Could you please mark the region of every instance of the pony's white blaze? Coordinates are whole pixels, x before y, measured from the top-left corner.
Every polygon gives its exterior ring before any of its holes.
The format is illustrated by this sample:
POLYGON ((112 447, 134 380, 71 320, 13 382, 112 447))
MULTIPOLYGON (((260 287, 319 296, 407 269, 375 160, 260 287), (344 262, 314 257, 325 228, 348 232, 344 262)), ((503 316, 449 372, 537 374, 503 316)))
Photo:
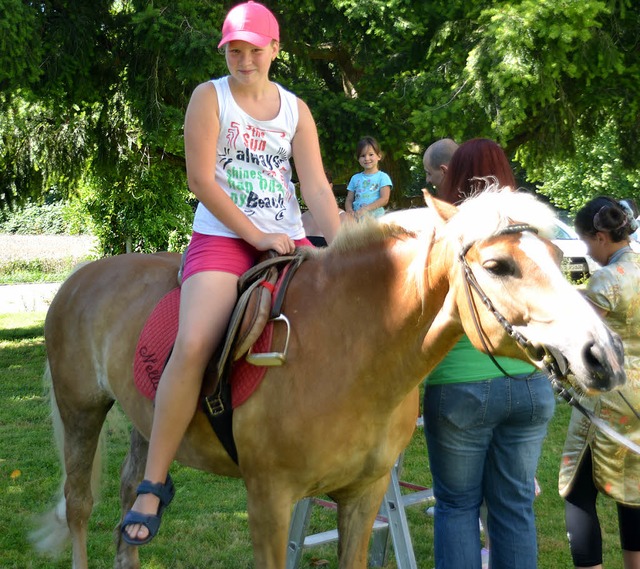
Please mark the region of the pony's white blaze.
POLYGON ((554 286, 570 286, 560 269, 553 258, 549 253, 547 246, 536 235, 529 232, 524 232, 521 237, 519 247, 528 258, 532 260, 549 279, 554 286))

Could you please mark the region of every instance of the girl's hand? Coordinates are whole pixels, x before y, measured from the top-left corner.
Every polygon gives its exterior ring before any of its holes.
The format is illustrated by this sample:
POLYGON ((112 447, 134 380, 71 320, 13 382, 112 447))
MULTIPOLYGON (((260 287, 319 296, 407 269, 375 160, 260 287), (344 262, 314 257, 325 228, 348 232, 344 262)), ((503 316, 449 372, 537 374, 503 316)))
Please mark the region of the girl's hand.
POLYGON ((288 235, 280 233, 262 233, 260 238, 257 242, 252 243, 259 251, 266 251, 272 249, 281 255, 285 255, 292 254, 295 250, 295 243, 288 235))

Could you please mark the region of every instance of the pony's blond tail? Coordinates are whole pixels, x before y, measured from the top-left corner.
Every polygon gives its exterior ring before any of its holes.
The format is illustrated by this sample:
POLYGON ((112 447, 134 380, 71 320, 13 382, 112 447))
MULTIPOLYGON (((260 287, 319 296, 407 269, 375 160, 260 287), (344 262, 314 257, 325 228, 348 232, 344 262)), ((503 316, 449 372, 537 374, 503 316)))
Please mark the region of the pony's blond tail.
MULTIPOLYGON (((40 516, 35 525, 38 526, 29 535, 29 539, 35 549, 41 553, 57 555, 63 551, 70 538, 70 533, 66 518, 66 502, 64 494, 64 487, 66 479, 66 473, 64 459, 64 435, 63 426, 52 385, 50 366, 47 360, 43 377, 43 382, 49 394, 54 437, 58 451, 62 472, 62 481, 56 496, 56 504, 51 510, 40 516)), ((101 479, 104 438, 101 432, 100 440, 93 463, 91 481, 91 491, 96 504, 101 479)))

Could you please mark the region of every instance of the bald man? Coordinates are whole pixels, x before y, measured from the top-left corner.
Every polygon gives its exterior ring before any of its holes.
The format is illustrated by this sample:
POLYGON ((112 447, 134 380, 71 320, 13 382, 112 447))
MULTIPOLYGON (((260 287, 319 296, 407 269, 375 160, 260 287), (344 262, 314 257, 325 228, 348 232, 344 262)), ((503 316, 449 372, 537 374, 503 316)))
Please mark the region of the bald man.
POLYGON ((426 176, 426 182, 434 186, 436 198, 438 197, 441 186, 451 158, 458 146, 456 142, 449 138, 445 138, 437 141, 430 145, 426 150, 423 157, 423 164, 426 176))

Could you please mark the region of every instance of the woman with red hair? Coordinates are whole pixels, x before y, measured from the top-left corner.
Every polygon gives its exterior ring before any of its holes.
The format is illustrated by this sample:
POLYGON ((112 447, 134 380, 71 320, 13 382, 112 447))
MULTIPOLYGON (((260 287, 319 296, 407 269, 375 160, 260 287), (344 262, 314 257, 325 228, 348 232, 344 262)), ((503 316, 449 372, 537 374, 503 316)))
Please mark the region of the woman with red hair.
POLYGON ((511 167, 503 149, 494 141, 484 138, 475 138, 461 144, 454 153, 449 164, 440 190, 437 196, 441 200, 456 204, 484 190, 491 183, 496 183, 501 187, 507 186, 516 191, 516 182, 511 167))
MULTIPOLYGON (((465 334, 426 379, 424 395, 424 425, 435 497, 434 544, 436 569, 481 569, 481 544, 478 520, 482 503, 486 503, 488 532, 491 538, 489 566, 493 569, 535 569, 537 565, 537 541, 533 503, 535 496, 535 476, 542 443, 555 408, 554 394, 548 379, 527 362, 497 356, 500 368, 486 355, 475 349, 465 334)), ((440 198, 455 204, 494 185, 516 189, 516 182, 508 160, 502 148, 492 140, 479 138, 462 143, 453 155, 443 181, 440 198)))

